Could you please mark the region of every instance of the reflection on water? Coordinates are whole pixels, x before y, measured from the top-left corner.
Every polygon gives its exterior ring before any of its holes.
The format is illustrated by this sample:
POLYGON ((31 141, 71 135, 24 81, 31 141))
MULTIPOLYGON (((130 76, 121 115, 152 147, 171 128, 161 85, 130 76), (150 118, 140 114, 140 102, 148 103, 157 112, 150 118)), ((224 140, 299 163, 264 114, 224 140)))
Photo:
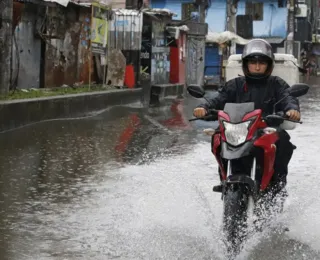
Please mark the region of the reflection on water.
POLYGON ((179 129, 166 131, 174 122, 184 119, 175 108, 165 110, 152 116, 147 116, 143 110, 123 107, 115 107, 103 114, 82 120, 66 120, 46 122, 5 133, 0 135, 0 259, 27 259, 25 254, 32 246, 37 252, 37 246, 32 244, 39 239, 50 239, 50 234, 45 238, 37 238, 37 226, 50 225, 51 216, 60 216, 59 208, 67 206, 74 209, 93 192, 92 185, 110 179, 110 183, 116 177, 114 170, 127 164, 137 164, 146 163, 164 153, 171 154, 182 151, 176 148, 180 140, 180 146, 185 145, 186 138, 190 139, 190 135, 183 134, 179 129), (164 128, 158 127, 159 123, 164 128))

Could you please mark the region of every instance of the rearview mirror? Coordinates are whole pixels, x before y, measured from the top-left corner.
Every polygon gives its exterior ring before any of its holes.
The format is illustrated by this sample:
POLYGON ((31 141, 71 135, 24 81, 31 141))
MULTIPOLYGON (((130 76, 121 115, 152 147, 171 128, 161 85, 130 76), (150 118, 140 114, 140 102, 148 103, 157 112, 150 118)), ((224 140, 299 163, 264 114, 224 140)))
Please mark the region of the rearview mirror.
POLYGON ((187 90, 191 96, 195 97, 196 98, 203 98, 205 94, 205 91, 198 85, 189 85, 187 88, 187 90))
POLYGON ((289 91, 290 91, 290 95, 295 97, 299 97, 304 95, 308 92, 309 88, 309 85, 301 83, 297 84, 292 85, 289 91))

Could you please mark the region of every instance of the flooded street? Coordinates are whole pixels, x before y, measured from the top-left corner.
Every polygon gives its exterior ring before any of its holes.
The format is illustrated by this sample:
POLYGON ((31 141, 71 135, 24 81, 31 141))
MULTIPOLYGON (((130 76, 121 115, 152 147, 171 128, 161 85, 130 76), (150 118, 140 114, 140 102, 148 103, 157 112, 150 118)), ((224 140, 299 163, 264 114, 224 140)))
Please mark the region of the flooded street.
MULTIPOLYGON (((13 131, 0 134, 0 260, 67 260, 90 259, 98 260, 113 259, 129 260, 144 259, 224 259, 224 254, 221 231, 222 205, 219 194, 212 192, 212 186, 218 183, 217 166, 211 152, 210 139, 201 133, 201 128, 209 124, 198 122, 190 124, 186 120, 192 117, 192 108, 200 102, 190 97, 183 101, 175 101, 167 106, 146 111, 137 107, 114 107, 98 115, 82 119, 60 120, 40 123, 13 131)), ((274 225, 287 225, 291 231, 284 233, 277 232, 272 228, 251 238, 238 259, 262 260, 281 259, 320 259, 320 192, 319 163, 320 87, 313 86, 307 95, 300 99, 304 123, 291 132, 292 142, 298 147, 291 161, 288 182, 289 198, 283 215, 274 221, 274 225)))

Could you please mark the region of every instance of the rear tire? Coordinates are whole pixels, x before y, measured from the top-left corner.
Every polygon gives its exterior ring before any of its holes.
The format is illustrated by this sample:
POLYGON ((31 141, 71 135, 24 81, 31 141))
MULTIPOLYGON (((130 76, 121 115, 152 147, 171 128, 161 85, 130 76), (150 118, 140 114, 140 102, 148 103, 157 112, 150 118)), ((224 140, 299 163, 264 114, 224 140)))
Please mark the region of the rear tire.
POLYGON ((236 256, 240 251, 243 243, 246 238, 247 234, 247 214, 249 197, 246 191, 246 187, 239 185, 232 184, 228 187, 226 192, 224 196, 224 203, 223 226, 227 247, 229 259, 236 256))

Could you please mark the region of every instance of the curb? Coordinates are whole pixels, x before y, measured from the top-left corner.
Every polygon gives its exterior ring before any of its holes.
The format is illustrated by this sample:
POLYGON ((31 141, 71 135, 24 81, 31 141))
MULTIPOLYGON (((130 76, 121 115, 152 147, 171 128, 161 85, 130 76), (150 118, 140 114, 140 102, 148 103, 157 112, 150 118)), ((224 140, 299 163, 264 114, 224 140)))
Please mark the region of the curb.
POLYGON ((125 105, 133 103, 141 102, 143 94, 142 88, 138 88, 134 89, 120 89, 86 93, 72 94, 60 96, 56 96, 39 98, 4 101, 0 101, 0 132, 6 131, 32 123, 48 120, 62 118, 83 116, 92 112, 101 110, 111 106, 120 105, 125 105))
POLYGON ((178 97, 183 95, 184 93, 184 84, 176 83, 178 84, 162 84, 152 85, 151 90, 150 104, 159 104, 163 102, 165 98, 171 96, 178 97))

